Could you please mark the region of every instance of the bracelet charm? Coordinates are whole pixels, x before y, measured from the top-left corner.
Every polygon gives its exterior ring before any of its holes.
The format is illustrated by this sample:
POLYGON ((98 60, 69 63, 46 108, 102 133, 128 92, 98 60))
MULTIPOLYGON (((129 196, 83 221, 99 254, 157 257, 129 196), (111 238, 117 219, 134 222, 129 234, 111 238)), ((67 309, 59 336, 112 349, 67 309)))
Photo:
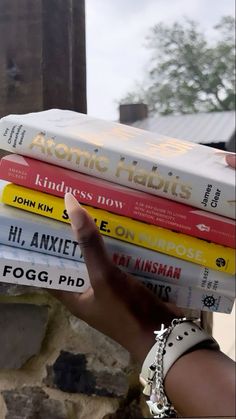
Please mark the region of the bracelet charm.
POLYGON ((174 319, 169 327, 165 329, 164 324, 161 325, 161 329, 159 331, 155 331, 156 338, 155 338, 158 343, 156 347, 156 353, 155 357, 154 362, 149 368, 148 375, 148 381, 146 387, 145 385, 144 394, 151 396, 147 402, 150 412, 155 418, 177 417, 176 412, 174 408, 169 401, 165 393, 163 382, 164 381, 163 370, 163 356, 164 356, 167 339, 174 327, 178 324, 186 321, 186 318, 182 318, 180 319, 174 319))
POLYGON ((219 346, 217 342, 196 324, 192 321, 185 318, 179 318, 173 320, 167 329, 162 323, 160 330, 154 332, 156 336, 156 342, 149 352, 143 364, 140 376, 140 381, 144 387, 143 393, 150 398, 147 402, 151 414, 156 418, 177 417, 177 413, 165 394, 164 383, 165 378, 168 371, 176 360, 187 352, 200 347, 198 346, 213 350, 219 350, 219 346))

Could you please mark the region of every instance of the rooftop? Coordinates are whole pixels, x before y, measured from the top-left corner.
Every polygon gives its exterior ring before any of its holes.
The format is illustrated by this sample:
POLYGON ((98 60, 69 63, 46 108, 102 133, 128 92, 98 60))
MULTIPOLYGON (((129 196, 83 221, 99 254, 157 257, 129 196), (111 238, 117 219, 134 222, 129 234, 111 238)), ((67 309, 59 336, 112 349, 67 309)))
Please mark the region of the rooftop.
POLYGON ((132 123, 132 126, 151 131, 160 133, 169 136, 190 141, 204 144, 213 142, 228 142, 235 132, 235 111, 223 111, 221 112, 215 112, 201 113, 177 115, 155 116, 151 116, 139 121, 132 123))

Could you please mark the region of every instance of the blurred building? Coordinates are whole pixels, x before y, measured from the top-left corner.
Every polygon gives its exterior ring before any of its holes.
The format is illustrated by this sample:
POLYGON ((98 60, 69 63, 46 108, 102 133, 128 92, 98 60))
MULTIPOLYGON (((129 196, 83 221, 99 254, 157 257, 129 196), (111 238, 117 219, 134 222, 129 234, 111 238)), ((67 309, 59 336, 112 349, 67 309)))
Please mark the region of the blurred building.
POLYGON ((235 111, 230 111, 201 113, 177 115, 168 115, 164 116, 160 115, 148 116, 148 110, 146 104, 129 104, 120 106, 120 122, 135 126, 135 127, 169 136, 202 144, 229 151, 235 151, 235 111))

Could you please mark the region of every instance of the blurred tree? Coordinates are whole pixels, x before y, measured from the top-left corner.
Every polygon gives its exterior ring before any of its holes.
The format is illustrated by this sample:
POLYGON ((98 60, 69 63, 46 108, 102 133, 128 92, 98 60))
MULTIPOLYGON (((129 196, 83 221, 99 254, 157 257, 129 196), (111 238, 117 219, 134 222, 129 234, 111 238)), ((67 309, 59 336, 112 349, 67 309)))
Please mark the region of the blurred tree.
POLYGON ((212 45, 207 39, 205 35, 200 31, 196 22, 186 19, 183 24, 175 22, 171 27, 160 23, 151 28, 147 41, 147 47, 152 50, 152 55, 147 79, 138 84, 133 92, 129 92, 119 103, 132 103, 143 102, 148 105, 150 111, 161 114, 205 112, 233 110, 235 105, 235 42, 234 38, 235 20, 232 16, 225 16, 214 28, 216 32, 216 41, 212 45))

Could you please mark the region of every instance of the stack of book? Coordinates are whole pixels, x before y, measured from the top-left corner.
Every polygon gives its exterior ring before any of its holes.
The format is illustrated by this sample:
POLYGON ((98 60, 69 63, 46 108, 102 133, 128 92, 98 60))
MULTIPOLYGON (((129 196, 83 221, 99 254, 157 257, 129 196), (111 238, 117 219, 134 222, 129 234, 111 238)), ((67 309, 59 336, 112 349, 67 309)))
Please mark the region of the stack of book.
POLYGON ((0 222, 0 256, 1 264, 0 281, 73 291, 84 292, 89 286, 88 274, 78 245, 68 224, 69 220, 63 201, 65 192, 71 192, 86 209, 93 218, 106 243, 108 252, 115 264, 134 275, 165 301, 173 302, 181 307, 230 313, 234 302, 235 294, 235 259, 234 255, 235 239, 235 172, 225 162, 224 155, 217 150, 201 145, 162 136, 124 125, 99 120, 71 111, 53 109, 48 111, 22 115, 10 115, 0 120, 0 148, 14 153, 2 158, 0 165, 1 193, 0 222))

